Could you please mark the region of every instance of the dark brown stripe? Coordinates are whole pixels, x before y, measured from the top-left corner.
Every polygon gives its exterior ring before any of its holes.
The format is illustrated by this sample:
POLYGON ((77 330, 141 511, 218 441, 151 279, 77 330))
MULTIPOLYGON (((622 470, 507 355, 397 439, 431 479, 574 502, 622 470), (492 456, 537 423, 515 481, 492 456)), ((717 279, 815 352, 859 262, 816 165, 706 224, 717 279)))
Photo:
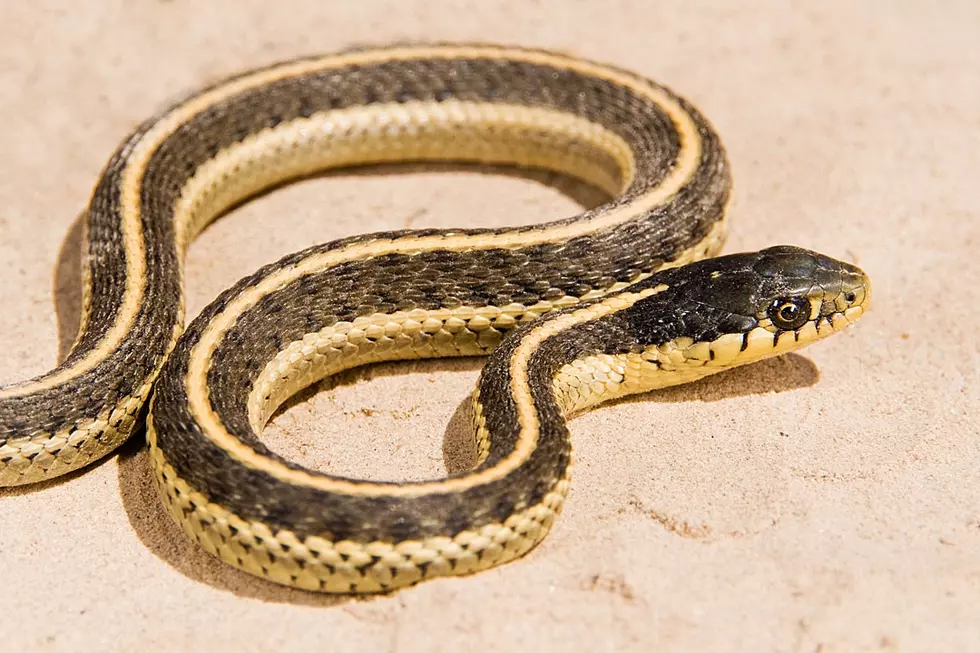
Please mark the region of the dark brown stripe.
MULTIPOLYGON (((215 351, 208 381, 213 405, 231 431, 263 455, 272 455, 251 431, 244 413, 244 401, 258 373, 280 348, 304 334, 367 310, 391 310, 405 300, 424 308, 465 304, 530 303, 560 294, 581 295, 651 271, 702 239, 721 215, 727 197, 728 173, 724 155, 711 129, 694 113, 704 143, 701 164, 693 179, 667 206, 601 233, 523 249, 470 252, 438 251, 411 256, 393 255, 369 261, 348 263, 304 277, 243 314, 215 351)), ((250 91, 215 106, 184 127, 160 149, 148 168, 144 205, 161 216, 171 206, 188 173, 219 150, 260 128, 328 109, 381 102, 427 100, 495 101, 556 108, 606 125, 636 148, 637 181, 624 197, 591 213, 601 213, 660 182, 676 160, 679 144, 671 122, 661 110, 628 89, 569 71, 520 62, 477 59, 469 61, 407 61, 318 73, 281 81, 261 91, 250 91)), ((283 265, 367 237, 360 237, 307 250, 266 268, 221 296, 192 324, 168 362, 157 389, 155 420, 159 445, 167 459, 192 486, 247 519, 261 519, 275 528, 288 528, 301 537, 314 534, 361 541, 442 534, 443 526, 425 526, 418 517, 447 522, 452 533, 499 520, 532 496, 540 496, 554 481, 553 470, 567 457, 567 443, 557 434, 536 451, 521 472, 527 482, 508 479, 460 493, 429 496, 419 500, 336 496, 310 488, 286 485, 263 473, 237 465, 202 435, 188 412, 183 382, 189 353, 212 318, 235 296, 283 265)), ((515 436, 503 396, 494 401, 492 460, 498 460, 515 436)), ((507 393, 503 376, 489 376, 487 391, 507 393)), ((399 234, 414 239, 420 232, 399 234)))

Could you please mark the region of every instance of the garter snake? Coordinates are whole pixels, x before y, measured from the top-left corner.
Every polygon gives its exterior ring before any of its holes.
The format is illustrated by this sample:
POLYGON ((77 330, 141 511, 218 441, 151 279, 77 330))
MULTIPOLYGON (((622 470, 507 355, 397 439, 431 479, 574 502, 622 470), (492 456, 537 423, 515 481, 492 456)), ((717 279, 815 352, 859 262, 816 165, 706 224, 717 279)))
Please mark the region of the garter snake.
POLYGON ((235 566, 280 583, 329 592, 381 592, 439 576, 472 572, 520 557, 545 537, 568 491, 571 451, 565 419, 606 400, 678 383, 803 346, 844 327, 862 314, 871 294, 866 274, 849 264, 791 246, 719 257, 730 190, 729 162, 714 130, 697 110, 667 88, 627 71, 551 52, 486 45, 435 44, 359 50, 286 62, 238 75, 191 94, 138 127, 112 157, 95 187, 87 213, 82 324, 72 351, 64 362, 46 375, 0 389, 0 484, 12 485, 43 480, 81 467, 118 447, 143 420, 143 408, 154 391, 146 422, 152 470, 170 516, 208 551, 235 566), (326 169, 389 162, 437 160, 540 167, 575 177, 609 192, 611 201, 574 217, 518 228, 397 231, 354 236, 304 250, 265 267, 224 292, 183 330, 182 261, 187 244, 214 218, 262 190, 326 169), (300 389, 342 369, 387 360, 490 354, 474 395, 477 466, 447 479, 407 483, 368 482, 308 471, 267 450, 258 435, 275 409, 300 389))

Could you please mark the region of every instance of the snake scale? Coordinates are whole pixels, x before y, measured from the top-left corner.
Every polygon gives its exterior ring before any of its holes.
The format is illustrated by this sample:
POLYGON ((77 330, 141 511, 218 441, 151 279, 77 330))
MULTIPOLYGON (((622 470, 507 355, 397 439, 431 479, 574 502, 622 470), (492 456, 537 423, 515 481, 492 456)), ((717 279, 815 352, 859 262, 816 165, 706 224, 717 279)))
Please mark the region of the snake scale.
POLYGON ((520 557, 545 538, 568 493, 572 457, 566 419, 603 401, 687 381, 804 346, 853 323, 871 299, 868 277, 853 265, 790 246, 719 257, 730 190, 729 164, 716 132, 698 111, 667 88, 627 71, 552 52, 488 45, 433 44, 360 49, 281 63, 235 76, 191 94, 139 126, 110 159, 94 190, 86 217, 82 325, 68 359, 41 377, 0 388, 0 485, 42 481, 85 466, 113 451, 145 421, 153 475, 171 517, 201 546, 230 564, 279 583, 325 592, 383 592, 440 576, 472 573, 520 557), (184 329, 181 265, 186 247, 207 224, 236 204, 277 185, 328 169, 404 161, 452 161, 543 168, 576 178, 608 192, 611 201, 573 217, 517 228, 396 231, 353 236, 307 249, 265 266, 221 295, 184 329), (313 472, 272 453, 258 437, 269 417, 289 396, 332 373, 378 361, 490 354, 474 395, 476 462, 474 469, 438 480, 404 483, 372 482, 313 472))

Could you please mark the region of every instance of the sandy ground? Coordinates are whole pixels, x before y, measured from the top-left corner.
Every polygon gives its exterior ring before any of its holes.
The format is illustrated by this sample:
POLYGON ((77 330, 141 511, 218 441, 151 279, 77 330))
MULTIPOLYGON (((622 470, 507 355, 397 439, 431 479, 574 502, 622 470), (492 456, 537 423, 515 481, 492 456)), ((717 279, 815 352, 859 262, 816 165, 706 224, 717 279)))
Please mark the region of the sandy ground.
MULTIPOLYGON (((315 596, 265 583, 213 560, 167 522, 151 486, 141 442, 70 480, 0 493, 0 619, 4 651, 255 651, 356 650, 389 651, 557 650, 608 651, 980 651, 980 462, 977 325, 980 213, 976 192, 980 153, 980 4, 891 2, 519 2, 314 2, 92 1, 9 3, 0 19, 0 281, 0 383, 48 370, 71 340, 78 318, 78 215, 105 160, 130 127, 183 91, 237 70, 301 54, 404 39, 485 40, 558 48, 635 69, 673 86, 705 111, 725 138, 737 180, 729 252, 780 243, 802 245, 860 263, 875 280, 875 306, 858 327, 801 353, 590 413, 572 424, 578 463, 567 510, 546 542, 524 560, 474 577, 433 582, 389 597, 363 601, 315 596)), ((583 190, 544 176, 492 175, 470 170, 328 175, 266 196, 214 224, 191 249, 187 271, 192 315, 238 277, 303 246, 358 232, 405 227, 517 224, 570 214, 591 200, 583 190)), ((480 362, 390 365, 338 379, 280 415, 266 435, 277 450, 316 468, 374 478, 420 478, 445 474, 465 436, 466 400, 480 362)))

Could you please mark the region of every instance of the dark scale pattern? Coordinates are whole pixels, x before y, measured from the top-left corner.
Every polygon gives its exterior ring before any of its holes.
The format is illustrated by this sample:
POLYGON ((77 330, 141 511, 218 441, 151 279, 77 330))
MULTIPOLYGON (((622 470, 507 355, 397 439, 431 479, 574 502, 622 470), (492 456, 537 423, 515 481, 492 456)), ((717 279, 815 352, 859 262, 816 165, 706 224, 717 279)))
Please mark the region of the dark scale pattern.
MULTIPOLYGON (((437 251, 352 262, 312 274, 265 299, 241 317, 216 350, 208 381, 212 404, 230 430, 263 455, 272 456, 249 427, 244 411, 245 399, 262 367, 287 343, 324 326, 368 312, 445 306, 527 304, 568 294, 576 297, 652 271, 703 238, 722 214, 728 191, 727 163, 717 138, 700 116, 689 108, 704 138, 702 164, 691 180, 666 206, 613 228, 567 241, 537 245, 519 250, 437 251)), ((166 172, 176 167, 188 172, 218 149, 252 131, 319 110, 376 102, 443 99, 508 102, 557 108, 599 122, 620 135, 636 149, 637 181, 622 197, 591 212, 551 224, 587 219, 629 200, 661 180, 675 160, 680 143, 668 117, 628 89, 566 71, 524 63, 486 59, 469 61, 411 61, 309 75, 229 100, 188 125, 161 149, 146 177, 163 211, 182 184, 166 172)), ((400 539, 398 534, 437 535, 444 520, 454 533, 495 521, 551 488, 555 477, 546 471, 567 463, 568 447, 557 433, 531 457, 522 472, 528 482, 503 481, 475 488, 467 493, 429 496, 421 502, 384 498, 338 497, 307 488, 285 486, 265 474, 230 463, 223 452, 206 441, 187 412, 183 381, 188 355, 209 320, 238 293, 254 285, 269 272, 313 254, 371 238, 363 236, 312 248, 265 268, 222 295, 189 328, 166 365, 157 389, 155 422, 161 450, 180 475, 215 501, 250 519, 259 519, 302 536, 315 534, 360 541, 400 539), (431 526, 420 523, 423 513, 431 526)), ((498 394, 492 415, 493 457, 506 455, 516 436, 505 375, 485 373, 482 391, 498 394)), ((431 232, 402 232, 379 237, 417 237, 431 232)), ((490 230, 459 230, 454 233, 476 233, 490 230)))
MULTIPOLYGON (((282 80, 269 87, 240 94, 197 115, 161 145, 146 170, 143 199, 143 225, 146 247, 146 297, 129 338, 98 366, 70 385, 0 402, 0 442, 95 416, 103 406, 111 406, 141 385, 162 358, 178 318, 180 282, 170 214, 181 187, 203 161, 255 131, 319 111, 373 103, 430 100, 498 101, 558 108, 606 125, 638 148, 638 184, 629 190, 622 201, 661 179, 677 154, 678 142, 668 118, 628 89, 565 70, 557 70, 519 61, 477 59, 469 61, 431 60, 404 61, 320 72, 282 80)), ((701 130, 706 139, 704 166, 692 186, 698 189, 694 194, 713 205, 700 210, 679 202, 669 221, 666 214, 620 227, 600 238, 583 238, 555 248, 553 254, 576 262, 625 240, 638 244, 637 254, 605 262, 600 271, 588 261, 589 277, 575 277, 575 270, 565 270, 559 288, 577 290, 610 285, 614 271, 627 278, 670 256, 705 233, 719 215, 727 195, 727 166, 713 133, 706 126, 701 130)), ((127 153, 156 119, 151 119, 133 134, 110 161, 91 202, 89 212, 89 258, 93 307, 86 332, 65 366, 92 349, 111 326, 120 307, 126 280, 119 222, 119 185, 127 153)), ((517 298, 536 270, 528 268, 522 278, 510 280, 493 293, 488 289, 500 277, 488 277, 485 290, 472 289, 492 302, 508 295, 517 298)), ((502 269, 504 265, 489 265, 489 270, 502 269)))
MULTIPOLYGON (((209 498, 234 508, 240 516, 288 529, 301 537, 315 534, 336 540, 345 539, 363 542, 433 536, 448 530, 450 534, 504 520, 517 508, 535 504, 552 488, 557 478, 552 472, 559 472, 567 465, 570 450, 561 426, 547 430, 531 457, 512 476, 459 493, 435 494, 419 500, 338 496, 302 487, 285 486, 260 471, 227 464, 226 454, 205 439, 187 413, 170 409, 184 401, 183 386, 169 368, 185 370, 189 350, 181 342, 169 360, 156 389, 155 427, 158 431, 159 445, 169 461, 194 488, 206 485, 209 498), (179 445, 187 438, 193 438, 193 446, 179 445)), ((491 455, 475 472, 488 468, 512 450, 518 436, 516 409, 510 394, 509 357, 520 340, 519 336, 505 339, 484 370, 480 384, 481 399, 495 408, 487 416, 487 427, 493 434, 491 455)), ((558 351, 562 347, 541 349, 532 364, 537 383, 570 359, 565 357, 572 350, 558 351)), ((211 376, 212 388, 243 387, 251 385, 232 381, 235 375, 211 376)), ((281 459, 252 436, 249 443, 264 454, 281 459)), ((223 406, 222 418, 232 414, 237 421, 245 416, 232 406, 223 406)), ((548 411, 554 400, 537 392, 535 398, 548 411)), ((526 329, 559 315, 553 312, 526 329)), ((233 296, 231 292, 216 304, 223 304, 233 296)), ((301 467, 283 460, 292 468, 301 467)))
POLYGON ((263 88, 245 92, 213 106, 179 129, 174 136, 161 146, 146 177, 146 187, 165 212, 191 173, 214 153, 262 129, 300 117, 306 117, 322 111, 391 102, 447 100, 508 102, 568 111, 607 126, 642 152, 637 175, 644 181, 635 191, 659 182, 677 156, 678 138, 667 116, 628 89, 568 72, 520 62, 483 59, 468 61, 443 60, 421 61, 396 61, 374 66, 354 66, 283 79, 263 88))
MULTIPOLYGON (((260 472, 227 465, 222 452, 200 439, 184 450, 163 446, 169 460, 185 460, 182 474, 192 485, 205 481, 213 501, 218 495, 248 518, 258 518, 274 526, 288 527, 300 536, 316 534, 367 542, 376 539, 398 539, 407 533, 423 537, 440 533, 442 523, 449 524, 451 533, 504 519, 515 510, 539 502, 561 477, 570 460, 571 445, 557 404, 550 391, 552 377, 563 364, 598 353, 616 354, 634 352, 684 336, 708 342, 723 334, 751 330, 757 323, 754 317, 779 296, 802 295, 836 296, 840 292, 842 268, 836 261, 796 248, 773 248, 756 253, 732 255, 660 272, 634 286, 631 291, 664 284, 668 288, 617 313, 562 331, 540 344, 529 363, 529 383, 541 426, 537 446, 531 456, 507 479, 477 487, 460 494, 432 495, 420 500, 375 499, 343 497, 280 484, 260 472), (211 479, 203 478, 200 469, 211 469, 211 479), (421 514, 432 520, 429 526, 418 519, 421 514)), ((475 473, 493 466, 513 450, 519 434, 516 406, 511 395, 510 359, 524 336, 562 314, 555 312, 512 333, 486 362, 479 384, 480 400, 494 409, 485 413, 486 427, 492 435, 489 456, 475 473)), ((158 389, 158 401, 169 404, 184 391, 178 380, 165 373, 158 389)), ((216 398, 216 406, 224 417, 237 415, 235 408, 216 398)), ((188 351, 180 346, 169 364, 184 365, 188 351)), ((229 388, 231 383, 212 377, 212 389, 229 388)), ((192 430, 197 427, 187 420, 178 427, 192 430)), ((269 455, 260 442, 252 444, 269 455)))
MULTIPOLYGON (((628 89, 568 71, 517 61, 476 59, 468 61, 400 61, 294 76, 225 100, 190 120, 158 148, 145 171, 142 211, 146 248, 146 295, 129 338, 97 367, 65 387, 0 402, 0 442, 90 417, 129 395, 147 379, 165 351, 179 315, 180 283, 172 221, 172 208, 187 178, 216 152, 264 128, 329 109, 383 102, 451 99, 508 102, 561 109, 605 125, 636 147, 637 180, 619 201, 561 222, 590 218, 658 183, 673 164, 680 144, 668 117, 628 89)), ((521 251, 504 250, 470 253, 438 252, 349 264, 305 278, 248 314, 215 353, 216 362, 233 361, 247 346, 250 360, 265 362, 286 341, 338 319, 347 319, 370 306, 384 311, 411 302, 424 308, 461 302, 497 304, 548 298, 560 292, 579 295, 649 271, 700 239, 719 218, 728 193, 727 162, 714 134, 700 116, 688 107, 701 130, 705 150, 699 171, 669 205, 605 232, 521 251), (285 307, 289 295, 308 298, 298 309, 285 307), (261 337, 272 323, 281 330, 278 336, 261 337), (412 278, 396 294, 400 274, 412 278)), ((334 532, 340 537, 394 537, 415 528, 419 506, 385 499, 360 499, 343 502, 302 489, 277 487, 272 478, 231 465, 223 453, 208 446, 184 410, 182 380, 188 354, 209 317, 217 314, 235 293, 254 284, 273 268, 267 267, 221 296, 192 326, 167 365, 168 374, 158 391, 160 446, 182 475, 213 498, 247 517, 261 517, 302 534, 334 532), (376 522, 363 532, 359 525, 371 514, 376 522)), ((110 162, 89 206, 89 229, 93 309, 87 331, 68 363, 94 348, 118 314, 126 281, 119 223, 120 180, 128 152, 154 120, 149 121, 131 137, 110 162)), ((426 499, 425 513, 461 528, 477 526, 509 512, 520 498, 510 494, 509 483, 476 489, 480 497, 451 495, 426 499)), ((213 396, 237 433, 261 450, 258 440, 238 423, 231 405, 246 392, 259 366, 238 356, 239 367, 211 376, 213 396)), ((295 262, 310 253, 372 238, 364 235, 287 257, 295 262)))
MULTIPOLYGON (((347 263, 307 277, 260 301, 253 309, 242 315, 213 355, 208 382, 212 404, 229 430, 265 456, 274 456, 251 430, 245 409, 248 394, 262 369, 285 345, 338 320, 351 321, 358 315, 387 310, 467 305, 507 305, 514 301, 532 305, 545 296, 582 294, 594 288, 605 288, 618 281, 631 281, 639 271, 649 271, 651 263, 614 268, 615 258, 589 257, 585 249, 569 254, 569 246, 537 246, 532 256, 526 250, 436 251, 413 255, 392 255, 370 260, 347 263), (585 261, 585 265, 568 268, 567 260, 585 261), (523 270, 533 258, 534 273, 523 270)), ((361 510, 326 494, 313 501, 302 488, 285 488, 276 494, 276 504, 290 515, 290 520, 316 522, 317 516, 327 516, 336 530, 335 511, 361 510)), ((241 502, 270 505, 270 493, 263 493, 264 482, 237 479, 222 489, 211 465, 189 460, 180 466, 181 473, 195 488, 206 484, 213 501, 227 494, 240 498, 244 487, 255 487, 255 495, 241 502)), ((506 484, 500 486, 506 497, 497 497, 489 486, 476 489, 464 505, 485 505, 488 521, 510 512, 525 499, 513 494, 521 486, 506 484), (511 509, 500 513, 490 507, 508 505, 511 509)), ((411 503, 384 500, 400 506, 401 510, 360 513, 362 525, 365 515, 398 514, 398 520, 407 519, 419 509, 411 503)), ((161 435, 161 446, 173 464, 201 447, 197 445, 172 448, 161 435)), ((375 531, 358 526, 356 531, 342 534, 344 538, 372 539, 386 532, 390 525, 379 521, 375 531)), ((491 427, 496 452, 506 456, 508 438, 501 435, 506 420, 491 427)), ((555 478, 534 476, 549 481, 527 490, 537 499, 550 488, 555 478)), ((175 365, 184 355, 183 345, 196 333, 194 324, 170 363, 175 365)), ((425 499, 425 515, 441 514, 435 498, 425 499)), ((444 511, 459 505, 460 497, 446 494, 444 511)), ((182 393, 183 364, 175 376, 177 397, 182 393)), ((537 469, 542 456, 552 456, 547 447, 535 455, 532 469, 537 469)), ((158 405, 179 406, 183 399, 174 402, 161 396, 158 405)), ((496 420, 505 416, 495 400, 493 416, 496 420)), ((501 378, 498 394, 507 394, 505 376, 501 378)), ((165 371, 161 386, 170 383, 170 373, 165 371)), ((249 476, 258 473, 240 469, 249 476)), ((574 246, 588 242, 580 238, 574 246)), ((554 434, 556 446, 561 434, 554 434)))
MULTIPOLYGON (((44 433, 52 433, 96 417, 106 409, 111 409, 138 390, 165 356, 177 317, 180 299, 169 221, 146 219, 143 224, 149 246, 147 250, 148 286, 151 299, 143 308, 131 334, 118 348, 91 370, 81 375, 70 383, 25 395, 0 400, 0 447, 7 440, 44 433)), ((89 269, 91 306, 87 327, 69 356, 53 373, 71 365, 97 347, 112 324, 122 302, 126 283, 125 258, 119 208, 120 185, 126 158, 132 148, 155 120, 149 120, 132 134, 108 163, 93 194, 87 213, 87 250, 83 262, 89 269)))

